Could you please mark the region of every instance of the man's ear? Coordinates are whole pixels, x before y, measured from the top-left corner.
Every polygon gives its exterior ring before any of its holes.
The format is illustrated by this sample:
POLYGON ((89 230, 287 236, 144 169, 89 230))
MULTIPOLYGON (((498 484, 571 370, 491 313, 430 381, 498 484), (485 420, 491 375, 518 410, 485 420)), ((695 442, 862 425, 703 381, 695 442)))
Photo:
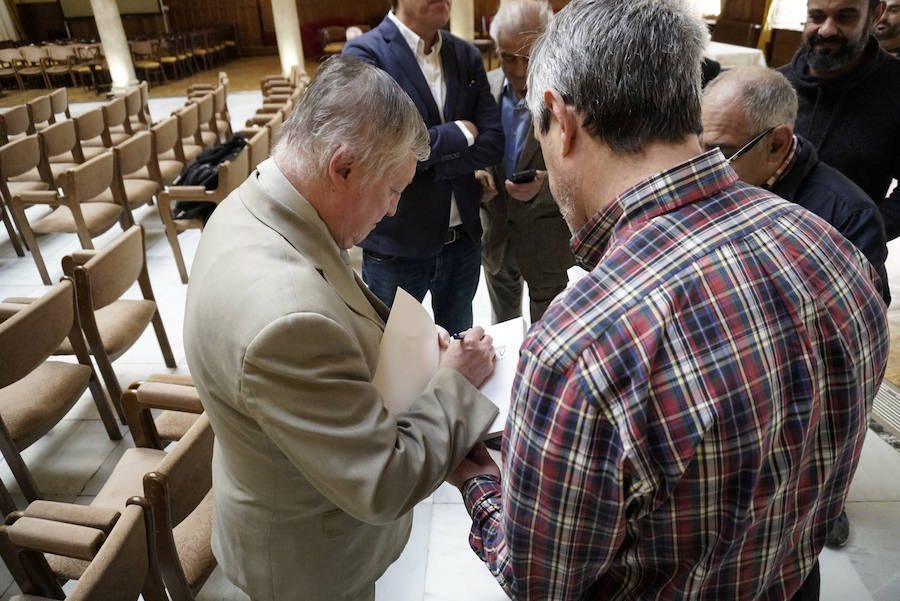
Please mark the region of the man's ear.
POLYGON ((328 178, 333 188, 342 189, 347 185, 351 171, 354 166, 351 158, 348 154, 344 146, 340 146, 332 155, 328 165, 328 178))
POLYGON ((786 154, 788 152, 793 141, 793 131, 791 127, 786 125, 780 125, 773 130, 766 147, 770 163, 778 163, 778 166, 783 161, 786 154))
POLYGON ((544 102, 553 117, 557 122, 560 130, 560 136, 559 143, 561 156, 567 156, 571 151, 575 139, 577 127, 577 122, 573 108, 566 104, 560 93, 556 90, 551 88, 544 91, 544 102))

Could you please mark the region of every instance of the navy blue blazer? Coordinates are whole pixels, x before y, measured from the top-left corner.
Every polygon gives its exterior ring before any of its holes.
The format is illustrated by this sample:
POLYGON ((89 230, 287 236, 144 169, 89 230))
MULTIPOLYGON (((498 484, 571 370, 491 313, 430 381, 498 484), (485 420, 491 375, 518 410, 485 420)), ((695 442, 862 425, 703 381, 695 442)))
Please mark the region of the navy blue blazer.
POLYGON ((415 177, 403 193, 395 216, 386 216, 359 246, 381 254, 411 257, 430 257, 440 252, 448 230, 451 192, 455 196, 466 233, 473 241, 480 241, 482 232, 479 215, 480 192, 473 171, 501 162, 503 153, 504 141, 499 110, 490 90, 480 53, 474 46, 442 30, 441 58, 446 89, 443 124, 433 96, 411 50, 397 27, 388 17, 378 27, 346 44, 343 53, 359 58, 388 72, 409 95, 423 116, 431 142, 431 154, 429 160, 419 163, 415 177), (454 120, 470 120, 480 132, 471 148, 454 120))

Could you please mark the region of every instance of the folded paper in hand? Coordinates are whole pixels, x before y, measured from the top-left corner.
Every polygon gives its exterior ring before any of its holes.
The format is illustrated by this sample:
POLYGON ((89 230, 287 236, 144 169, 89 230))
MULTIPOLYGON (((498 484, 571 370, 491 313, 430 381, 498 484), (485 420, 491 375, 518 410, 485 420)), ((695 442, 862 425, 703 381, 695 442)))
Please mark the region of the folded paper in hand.
MULTIPOLYGON (((440 362, 440 351, 434 321, 423 306, 404 290, 398 288, 380 345, 380 355, 373 382, 381 394, 386 408, 394 414, 406 411, 423 392, 431 379, 438 370, 440 362)), ((502 433, 508 413, 520 348, 525 332, 525 321, 521 317, 485 328, 494 341, 496 356, 494 372, 480 388, 481 392, 498 407, 498 415, 484 437, 489 437, 502 433)))

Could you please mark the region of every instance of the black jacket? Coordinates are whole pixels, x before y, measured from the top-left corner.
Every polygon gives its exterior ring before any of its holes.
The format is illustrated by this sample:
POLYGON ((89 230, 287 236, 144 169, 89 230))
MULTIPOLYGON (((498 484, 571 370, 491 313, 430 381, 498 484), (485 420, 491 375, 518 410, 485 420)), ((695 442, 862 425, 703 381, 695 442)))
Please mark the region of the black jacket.
POLYGON ((808 139, 816 149, 821 160, 835 168, 863 189, 878 206, 883 216, 888 240, 900 236, 900 191, 895 191, 890 197, 885 198, 892 179, 900 176, 900 111, 897 104, 900 97, 900 60, 881 50, 875 38, 870 36, 864 51, 863 61, 857 69, 837 80, 826 82, 811 75, 803 50, 798 51, 791 63, 778 69, 795 86, 799 99, 799 112, 794 131, 808 139))
POLYGON ((890 305, 890 293, 884 264, 887 256, 886 240, 883 222, 877 207, 865 192, 838 171, 819 160, 816 150, 809 142, 798 135, 798 146, 794 159, 785 174, 770 190, 776 194, 803 207, 827 221, 866 256, 876 271, 880 280, 880 289, 886 304, 890 305))

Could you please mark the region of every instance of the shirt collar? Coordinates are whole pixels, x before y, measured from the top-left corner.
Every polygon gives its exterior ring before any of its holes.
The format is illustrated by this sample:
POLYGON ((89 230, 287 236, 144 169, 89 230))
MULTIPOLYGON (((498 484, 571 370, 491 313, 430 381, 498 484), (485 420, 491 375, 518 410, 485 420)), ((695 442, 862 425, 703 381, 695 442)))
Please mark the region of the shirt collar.
POLYGON ((518 98, 508 80, 505 77, 502 90, 502 95, 507 98, 512 102, 514 106, 518 107, 524 105, 526 99, 525 96, 518 98))
POLYGON ((792 141, 790 149, 782 163, 774 173, 766 180, 764 187, 770 190, 779 182, 788 171, 795 158, 798 146, 798 140, 796 135, 794 135, 792 141))
POLYGON ((424 51, 425 43, 423 39, 400 20, 395 14, 392 9, 388 14, 388 18, 394 23, 407 43, 410 49, 415 56, 429 57, 439 55, 442 45, 442 36, 437 32, 435 41, 432 47, 432 53, 426 56, 424 51))
POLYGON ((714 149, 639 182, 615 198, 603 209, 594 215, 573 237, 571 246, 579 266, 590 271, 598 264, 615 235, 636 223, 644 222, 688 204, 713 195, 736 182, 739 178, 718 149, 714 149))

